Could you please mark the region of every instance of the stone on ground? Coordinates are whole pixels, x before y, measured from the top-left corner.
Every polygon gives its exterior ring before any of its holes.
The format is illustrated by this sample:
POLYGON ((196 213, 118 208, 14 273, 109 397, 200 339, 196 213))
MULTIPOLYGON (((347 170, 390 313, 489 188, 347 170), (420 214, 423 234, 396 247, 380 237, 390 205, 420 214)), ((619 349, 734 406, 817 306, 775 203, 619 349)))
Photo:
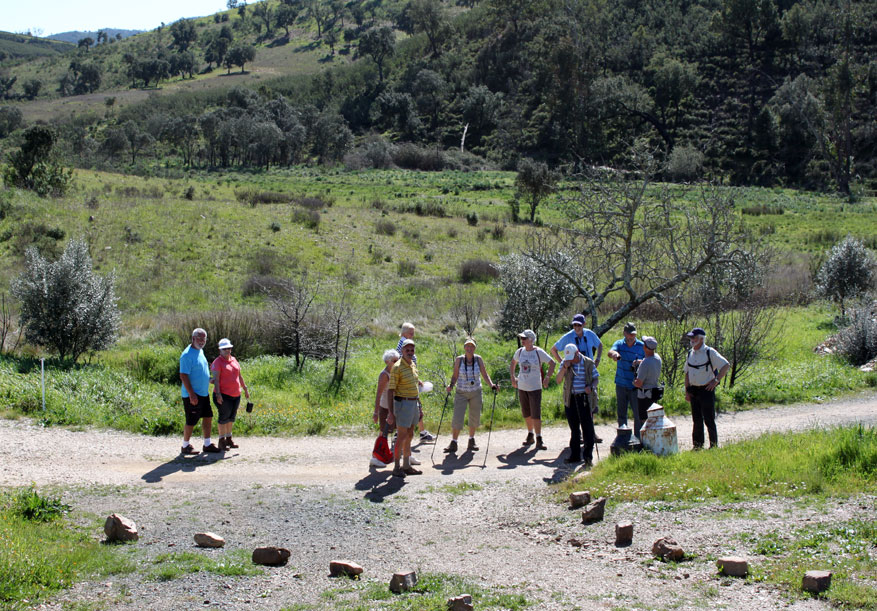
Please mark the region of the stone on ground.
POLYGON ((629 521, 617 523, 615 527, 616 541, 616 546, 628 545, 632 542, 633 534, 633 524, 629 521))
POLYGON ((684 555, 684 552, 681 546, 671 537, 662 537, 653 543, 652 551, 653 555, 663 560, 678 561, 682 559, 684 555))
POLYGON ((114 513, 107 517, 105 522, 104 531, 107 537, 107 542, 118 542, 137 541, 139 538, 138 530, 135 522, 119 514, 114 513))
POLYGON ((579 492, 574 492, 569 495, 569 500, 570 508, 576 509, 577 508, 583 507, 589 503, 591 499, 590 491, 577 491, 579 492))
POLYGON ((736 556, 729 556, 719 558, 716 563, 720 571, 725 575, 736 577, 745 577, 749 571, 748 563, 744 558, 736 556))
POLYGON ((832 573, 830 571, 816 570, 806 571, 802 581, 802 589, 808 592, 815 593, 820 593, 830 589, 832 573))
POLYGON ((472 611, 474 608, 472 604, 472 596, 467 594, 463 594, 458 596, 448 599, 447 604, 448 611, 472 611))
POLYGON ((202 533, 195 533, 194 538, 195 544, 200 547, 217 548, 222 548, 225 544, 225 540, 220 536, 211 532, 204 532, 202 533))
POLYGON ((330 575, 334 577, 345 576, 352 577, 357 576, 363 573, 363 567, 349 560, 334 560, 330 562, 330 575))
POLYGON ((606 500, 606 497, 601 497, 586 507, 582 514, 582 522, 585 524, 602 520, 604 516, 606 500))
POLYGON ((418 582, 416 571, 402 571, 394 574, 390 581, 389 586, 390 590, 396 594, 412 589, 418 582))
POLYGON ((256 564, 271 566, 281 566, 286 565, 292 553, 288 549, 271 546, 255 548, 252 554, 252 562, 256 564))

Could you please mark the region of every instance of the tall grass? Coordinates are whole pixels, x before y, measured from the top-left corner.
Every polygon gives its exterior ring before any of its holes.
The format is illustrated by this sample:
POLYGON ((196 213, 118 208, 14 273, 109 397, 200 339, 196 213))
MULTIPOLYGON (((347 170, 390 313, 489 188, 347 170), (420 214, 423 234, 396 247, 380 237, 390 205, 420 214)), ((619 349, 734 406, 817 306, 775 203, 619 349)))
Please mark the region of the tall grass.
POLYGON ((595 495, 609 496, 615 501, 638 500, 679 500, 702 501, 710 499, 732 501, 761 496, 845 495, 877 492, 877 430, 858 425, 824 430, 814 429, 796 433, 773 433, 705 452, 686 452, 668 457, 658 457, 650 453, 631 454, 611 458, 598 464, 587 478, 565 483, 561 487, 564 493, 587 487, 595 495))

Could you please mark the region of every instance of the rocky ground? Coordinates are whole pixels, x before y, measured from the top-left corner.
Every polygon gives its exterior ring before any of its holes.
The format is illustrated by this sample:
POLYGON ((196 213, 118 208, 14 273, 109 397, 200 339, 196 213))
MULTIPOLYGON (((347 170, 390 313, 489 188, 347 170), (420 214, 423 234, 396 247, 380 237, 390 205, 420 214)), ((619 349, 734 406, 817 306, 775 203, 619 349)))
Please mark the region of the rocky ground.
MULTIPOLYGON (((872 496, 815 504, 773 499, 730 504, 631 503, 611 505, 603 522, 582 526, 579 512, 567 509, 549 485, 571 474, 563 462, 569 430, 557 427, 545 430, 547 452, 521 448, 522 431, 500 431, 492 436, 486 467, 482 468, 487 438, 480 436, 481 451, 449 458, 440 451, 448 439, 443 435, 431 463, 432 443, 416 447, 424 474, 400 480, 368 466, 372 437, 239 438, 240 449, 221 455, 178 457, 179 438, 147 438, 114 431, 43 428, 27 420, 0 421, 0 486, 38 485, 59 491, 81 523, 98 524, 108 514, 118 512, 137 522, 141 541, 125 549, 140 565, 134 573, 76 585, 39 608, 61 609, 84 603, 89 608, 166 609, 170 608, 247 609, 381 607, 361 597, 370 584, 386 584, 394 571, 405 569, 459 576, 489 592, 522 594, 534 609, 777 609, 824 609, 828 605, 817 600, 792 602, 773 586, 716 575, 715 557, 732 554, 753 556, 739 533, 756 533, 855 518, 872 520, 875 508, 872 496), (250 577, 225 577, 202 571, 160 583, 149 577, 152 559, 163 553, 189 551, 220 559, 231 550, 250 552, 259 545, 279 545, 293 551, 289 564, 250 577), (680 564, 661 564, 651 560, 651 543, 665 534, 673 536, 693 558, 680 564), (329 578, 330 560, 348 558, 366 567, 361 582, 329 578), (195 548, 192 535, 204 530, 218 533, 228 541, 224 551, 195 548), (634 541, 629 547, 615 547, 614 523, 625 520, 635 523, 634 541)), ((719 417, 720 443, 766 432, 856 422, 877 422, 877 395, 870 393, 837 401, 731 413, 719 417)), ((690 419, 674 418, 680 430, 680 450, 690 448, 690 419)), ((614 430, 603 425, 601 455, 605 458, 614 430)), ((95 539, 104 534, 95 526, 95 539)))

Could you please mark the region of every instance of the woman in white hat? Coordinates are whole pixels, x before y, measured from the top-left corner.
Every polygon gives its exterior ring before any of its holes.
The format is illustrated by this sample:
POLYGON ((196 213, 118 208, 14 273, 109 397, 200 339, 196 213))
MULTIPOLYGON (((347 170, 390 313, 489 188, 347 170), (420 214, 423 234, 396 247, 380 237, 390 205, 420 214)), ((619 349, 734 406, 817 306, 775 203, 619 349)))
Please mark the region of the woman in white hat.
POLYGON ((211 381, 214 385, 213 397, 218 413, 219 451, 240 447, 232 439, 232 429, 240 403, 242 387, 247 400, 249 397, 249 391, 241 375, 241 366, 231 352, 233 346, 229 339, 224 338, 219 341, 218 347, 220 354, 211 365, 211 381))
POLYGON ((518 390, 518 396, 524 418, 528 429, 528 433, 523 445, 528 446, 536 442, 535 450, 542 450, 548 449, 542 441, 541 431, 541 410, 542 390, 547 387, 555 368, 555 362, 547 352, 535 345, 536 335, 533 330, 527 329, 518 335, 522 346, 515 352, 510 365, 510 374, 512 386, 518 390), (547 375, 543 378, 541 366, 546 363, 549 365, 547 375), (515 376, 517 367, 521 366, 519 372, 515 376))
POLYGON ((444 449, 444 453, 452 453, 458 451, 458 438, 463 426, 463 421, 468 406, 469 414, 468 426, 469 430, 469 438, 467 451, 474 452, 478 450, 475 439, 475 432, 480 424, 480 418, 483 404, 482 393, 482 377, 491 389, 496 390, 496 386, 492 381, 480 355, 475 354, 476 343, 473 338, 467 337, 464 343, 464 354, 455 358, 453 374, 446 390, 449 394, 456 384, 452 422, 452 439, 448 447, 444 449))

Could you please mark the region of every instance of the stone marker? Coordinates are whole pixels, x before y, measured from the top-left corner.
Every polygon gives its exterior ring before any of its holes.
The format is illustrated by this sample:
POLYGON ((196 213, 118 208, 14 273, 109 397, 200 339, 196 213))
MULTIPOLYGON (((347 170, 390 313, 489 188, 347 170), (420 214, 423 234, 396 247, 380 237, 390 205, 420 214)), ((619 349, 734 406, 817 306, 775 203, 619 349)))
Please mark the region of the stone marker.
POLYGON ((589 491, 577 491, 579 492, 574 492, 569 495, 569 500, 570 508, 574 508, 572 509, 583 507, 588 504, 591 500, 591 496, 589 491))
POLYGON ((749 571, 748 563, 744 558, 735 556, 720 557, 716 563, 720 571, 726 575, 736 577, 745 577, 749 571))
POLYGON ((252 554, 252 562, 256 564, 271 566, 281 566, 286 565, 292 553, 288 549, 271 546, 255 548, 252 554))
POLYGON ((225 544, 225 540, 221 537, 211 532, 204 532, 202 533, 195 533, 194 538, 195 544, 200 547, 217 548, 222 548, 225 544))
POLYGON ((137 541, 139 538, 138 530, 135 522, 119 514, 114 513, 106 518, 104 529, 108 542, 118 542, 137 541))
POLYGON ((803 590, 813 593, 820 593, 830 589, 832 573, 830 571, 816 570, 806 571, 802 581, 802 586, 803 590))
POLYGON ((662 537, 653 543, 652 551, 653 555, 663 560, 679 561, 684 557, 684 551, 672 537, 662 537))
POLYGON ((447 604, 448 611, 473 611, 472 599, 471 595, 464 594, 448 599, 447 604))
POLYGON ((349 560, 332 560, 329 567, 331 577, 336 577, 343 576, 354 577, 363 573, 363 567, 349 560))
POLYGON ((390 590, 396 594, 412 589, 417 583, 417 575, 415 571, 402 571, 394 574, 390 581, 389 586, 390 590))
POLYGON ((601 497, 589 504, 582 513, 582 522, 587 524, 588 523, 599 521, 603 519, 605 509, 606 497, 601 497))
POLYGON ((617 523, 615 527, 616 542, 615 543, 616 546, 628 545, 632 542, 633 534, 633 524, 629 521, 617 523))

